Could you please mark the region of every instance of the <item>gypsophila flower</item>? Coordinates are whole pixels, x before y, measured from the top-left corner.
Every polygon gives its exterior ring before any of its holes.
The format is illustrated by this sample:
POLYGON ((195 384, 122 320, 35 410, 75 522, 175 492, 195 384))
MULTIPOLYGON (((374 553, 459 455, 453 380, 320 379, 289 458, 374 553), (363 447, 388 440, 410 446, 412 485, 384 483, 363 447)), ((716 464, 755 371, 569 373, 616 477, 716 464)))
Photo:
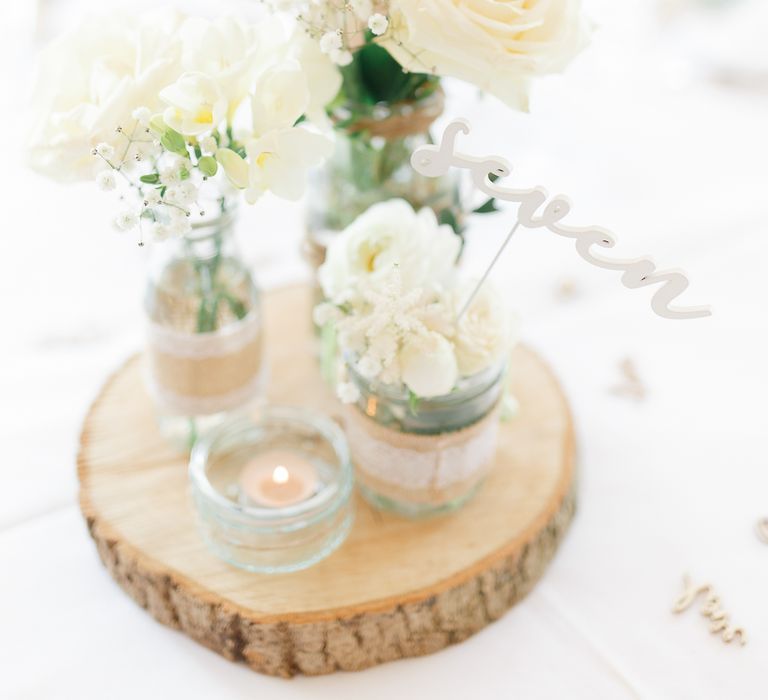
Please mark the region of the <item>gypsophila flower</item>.
POLYGON ((161 196, 159 190, 155 188, 152 188, 145 192, 144 193, 144 200, 147 206, 154 206, 158 205, 161 201, 161 196))
POLYGON ((337 65, 343 67, 348 65, 352 62, 353 58, 351 51, 340 49, 334 49, 330 54, 331 60, 337 65))
POLYGON ((171 234, 170 235, 169 227, 162 223, 157 222, 152 225, 151 230, 151 234, 154 239, 158 241, 163 241, 169 238, 171 234))
POLYGON ((341 402, 347 404, 351 404, 357 402, 360 397, 360 391, 354 383, 350 382, 343 382, 337 385, 337 395, 341 402))
POLYGON ((96 183, 99 189, 103 191, 111 191, 115 189, 117 185, 115 176, 112 170, 103 170, 96 177, 96 183))
POLYGON ((349 5, 358 19, 365 21, 373 12, 373 4, 372 0, 350 0, 349 5))
POLYGON ((163 185, 170 186, 181 182, 181 175, 180 168, 176 167, 164 167, 159 170, 160 181, 163 185))
POLYGON ((191 231, 191 224, 189 220, 186 216, 173 219, 167 226, 170 237, 179 238, 185 236, 191 231))
POLYGON ((321 37, 319 42, 321 51, 326 54, 330 54, 342 48, 343 43, 340 31, 328 31, 321 37))
POLYGON ((378 12, 369 17, 368 22, 368 27, 374 35, 380 36, 386 32, 389 23, 387 17, 378 12))
POLYGON ((149 124, 152 114, 149 108, 142 106, 134 109, 132 113, 132 117, 141 125, 145 125, 149 124))
POLYGON ((130 210, 126 210, 117 215, 113 223, 116 229, 121 232, 130 230, 136 227, 139 222, 139 218, 137 214, 130 210))
POLYGON ((377 376, 382 370, 382 362, 370 354, 366 354, 357 362, 356 367, 357 371, 365 378, 371 379, 377 376))
POLYGON ((334 304, 328 303, 321 303, 314 308, 313 313, 313 320, 316 325, 321 327, 338 320, 342 317, 342 313, 334 304))
POLYGON ((113 147, 109 144, 104 142, 100 142, 94 149, 96 154, 107 160, 113 158, 115 152, 113 147))
POLYGON ((217 140, 211 136, 208 136, 200 140, 199 144, 202 151, 209 154, 215 153, 218 148, 217 140))

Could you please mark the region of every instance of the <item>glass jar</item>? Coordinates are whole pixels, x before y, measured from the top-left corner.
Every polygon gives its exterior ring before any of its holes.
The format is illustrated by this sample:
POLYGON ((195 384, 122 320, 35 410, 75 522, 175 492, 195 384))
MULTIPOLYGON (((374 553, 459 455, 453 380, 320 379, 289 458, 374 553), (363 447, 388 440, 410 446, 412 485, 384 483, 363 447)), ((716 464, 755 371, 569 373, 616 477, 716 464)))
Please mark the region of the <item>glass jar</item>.
POLYGON ((353 518, 351 498, 353 478, 347 443, 342 431, 331 419, 305 410, 269 407, 253 422, 246 420, 230 422, 214 430, 196 444, 191 454, 189 474, 192 494, 204 539, 215 554, 231 564, 250 571, 265 573, 289 572, 305 568, 327 556, 343 542, 349 532, 353 518), (266 503, 254 499, 259 497, 248 490, 254 481, 245 479, 256 459, 284 470, 289 479, 291 469, 301 487, 307 487, 302 496, 285 492, 281 502, 279 493, 266 503))
POLYGON ((334 154, 322 167, 314 172, 308 183, 307 235, 305 241, 305 255, 315 269, 325 260, 325 249, 335 235, 346 227, 373 204, 395 198, 405 199, 416 209, 431 207, 442 222, 451 224, 457 232, 461 230, 463 214, 458 171, 454 170, 439 178, 426 177, 416 172, 410 164, 411 153, 418 147, 434 142, 429 132, 433 122, 443 113, 444 93, 439 88, 428 96, 415 102, 409 101, 392 104, 356 105, 338 109, 333 116, 336 127, 336 145, 334 154))
POLYGON ((249 406, 261 393, 263 384, 262 321, 258 292, 251 275, 240 256, 233 235, 235 211, 222 207, 223 211, 205 221, 194 224, 191 233, 180 239, 163 242, 155 246, 150 277, 145 299, 145 310, 148 322, 147 357, 148 386, 157 404, 162 432, 179 448, 189 449, 201 433, 220 423, 228 416, 249 406))
POLYGON ((357 403, 347 408, 346 427, 358 485, 365 498, 377 507, 411 517, 430 515, 455 510, 469 500, 491 468, 495 455, 501 406, 504 396, 506 363, 491 367, 475 375, 461 379, 453 391, 443 396, 414 400, 403 387, 394 387, 368 381, 355 370, 352 362, 347 362, 347 372, 360 393, 357 403))

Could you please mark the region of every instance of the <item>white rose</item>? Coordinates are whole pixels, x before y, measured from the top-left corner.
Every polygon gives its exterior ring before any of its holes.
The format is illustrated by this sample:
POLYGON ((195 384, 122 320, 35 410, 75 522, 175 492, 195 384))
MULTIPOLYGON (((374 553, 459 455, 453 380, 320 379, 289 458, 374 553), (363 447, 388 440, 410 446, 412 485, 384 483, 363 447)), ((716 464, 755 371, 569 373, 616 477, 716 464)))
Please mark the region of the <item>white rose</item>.
POLYGON ((219 126, 227 115, 227 102, 217 82, 207 75, 199 72, 191 72, 182 74, 174 83, 160 91, 160 97, 168 106, 162 115, 166 124, 185 136, 198 136, 219 126))
POLYGON ((42 52, 33 88, 32 105, 32 125, 27 144, 30 165, 36 170, 61 181, 91 179, 105 164, 90 152, 100 142, 110 144, 121 157, 126 145, 126 137, 114 131, 118 125, 130 133, 136 121, 131 113, 141 105, 157 113, 162 107, 158 94, 162 88, 175 80, 179 74, 180 45, 175 33, 182 19, 175 12, 163 11, 137 17, 135 12, 128 14, 112 12, 108 15, 88 18, 74 30, 60 37, 42 52))
POLYGON ((425 335, 413 336, 406 340, 399 354, 399 363, 402 380, 411 391, 419 397, 426 398, 444 395, 452 390, 459 376, 456 356, 450 342, 443 336, 435 332, 429 332, 425 335))
MULTIPOLYGON (((511 348, 512 344, 511 324, 509 312, 501 296, 487 283, 480 289, 468 308, 459 319, 454 337, 455 349, 459 372, 463 376, 469 376, 477 373, 500 361, 511 348)), ((455 296, 455 313, 459 314, 475 284, 464 286, 455 296)))
POLYGON ((404 288, 409 289, 443 283, 451 276, 460 248, 460 240, 448 225, 439 225, 433 211, 427 208, 416 213, 407 201, 395 199, 373 205, 332 241, 327 251, 326 261, 319 270, 319 280, 326 297, 333 299, 348 290, 363 278, 381 279, 390 273, 394 265, 398 266, 404 288))
POLYGON ((529 79, 534 76, 561 71, 586 42, 585 24, 580 15, 580 0, 465 0, 391 0, 390 30, 380 42, 407 71, 434 71, 437 75, 454 77, 467 81, 496 96, 514 108, 527 109, 529 79))

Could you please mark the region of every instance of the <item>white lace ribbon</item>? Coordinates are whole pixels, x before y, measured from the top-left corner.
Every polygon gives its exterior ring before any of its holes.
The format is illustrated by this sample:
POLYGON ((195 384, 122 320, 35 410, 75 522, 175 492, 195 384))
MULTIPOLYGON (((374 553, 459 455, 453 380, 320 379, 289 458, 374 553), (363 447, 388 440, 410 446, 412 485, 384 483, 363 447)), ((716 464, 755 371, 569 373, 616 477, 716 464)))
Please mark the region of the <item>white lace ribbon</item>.
POLYGON ((363 479, 367 475, 384 484, 405 490, 433 492, 450 488, 459 484, 478 481, 492 465, 496 449, 499 419, 498 407, 476 423, 463 429, 438 435, 419 435, 399 432, 378 424, 354 407, 347 409, 345 424, 354 462, 363 479))
POLYGON ((183 332, 149 321, 147 332, 149 344, 159 352, 183 358, 203 359, 236 353, 256 338, 260 331, 261 325, 258 313, 252 312, 240 320, 214 332, 202 333, 193 333, 183 332))

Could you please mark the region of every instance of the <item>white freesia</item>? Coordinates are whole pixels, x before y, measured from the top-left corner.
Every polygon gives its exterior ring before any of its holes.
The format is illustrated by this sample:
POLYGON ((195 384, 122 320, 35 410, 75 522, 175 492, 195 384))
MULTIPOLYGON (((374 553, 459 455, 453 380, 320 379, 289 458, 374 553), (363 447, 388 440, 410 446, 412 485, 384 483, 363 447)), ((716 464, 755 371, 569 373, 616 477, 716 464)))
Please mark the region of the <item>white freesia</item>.
POLYGON ((227 102, 217 82, 204 73, 196 72, 183 73, 174 83, 160 91, 160 97, 168 106, 162 115, 165 123, 184 136, 198 136, 219 126, 227 116, 227 102))
POLYGON ((452 390, 459 376, 456 356, 451 343, 441 334, 431 331, 423 335, 415 335, 406 340, 399 355, 400 369, 403 383, 415 394, 422 398, 426 398, 444 395, 452 390))
POLYGON ((181 63, 185 71, 205 73, 217 84, 227 104, 227 118, 231 120, 234 113, 252 89, 257 73, 285 41, 284 31, 275 17, 256 24, 250 24, 233 17, 224 17, 213 20, 194 17, 185 20, 178 31, 182 46, 181 63))
POLYGON ((397 266, 405 289, 445 283, 450 277, 460 250, 460 240, 449 226, 438 224, 434 211, 425 208, 417 213, 405 200, 395 199, 373 205, 332 241, 328 248, 325 262, 319 270, 319 281, 327 298, 334 299, 345 293, 364 277, 380 278, 389 275, 393 266, 397 266))
POLYGON ((333 145, 329 139, 302 126, 270 131, 266 135, 247 144, 249 179, 245 194, 247 202, 253 203, 267 190, 285 199, 296 200, 302 196, 305 190, 306 170, 319 164, 330 155, 333 145))
POLYGON ((115 132, 117 125, 131 133, 136 121, 131 115, 134 109, 142 105, 156 112, 162 108, 159 91, 179 76, 180 46, 176 36, 181 17, 175 12, 163 11, 141 16, 112 12, 108 15, 89 18, 74 30, 60 37, 42 52, 33 88, 32 109, 32 125, 28 138, 29 164, 40 172, 61 181, 90 179, 103 168, 103 161, 91 155, 92 147, 101 142, 109 144, 122 156, 127 146, 126 136, 115 132))
MULTIPOLYGON (((470 376, 500 362, 505 354, 512 348, 511 321, 506 304, 495 289, 486 283, 479 291, 459 320, 453 337, 459 372, 463 376, 470 376)), ((455 314, 459 313, 476 283, 463 285, 454 296, 455 300, 455 314)))
POLYGON ((299 61, 309 88, 309 99, 306 106, 305 113, 308 119, 317 126, 326 127, 329 123, 325 108, 338 94, 342 84, 342 77, 339 70, 330 57, 322 52, 317 41, 310 38, 304 30, 297 28, 289 43, 291 52, 288 58, 294 58, 299 61))
POLYGON ((298 61, 288 61, 269 68, 263 72, 256 84, 252 101, 252 121, 254 135, 261 136, 273 129, 292 127, 304 113, 309 103, 310 93, 307 79, 298 61))
POLYGON ((461 0, 391 0, 389 30, 379 41, 406 70, 429 72, 465 80, 496 96, 515 108, 528 109, 528 82, 532 77, 561 71, 586 43, 586 30, 580 14, 580 0, 461 0))

